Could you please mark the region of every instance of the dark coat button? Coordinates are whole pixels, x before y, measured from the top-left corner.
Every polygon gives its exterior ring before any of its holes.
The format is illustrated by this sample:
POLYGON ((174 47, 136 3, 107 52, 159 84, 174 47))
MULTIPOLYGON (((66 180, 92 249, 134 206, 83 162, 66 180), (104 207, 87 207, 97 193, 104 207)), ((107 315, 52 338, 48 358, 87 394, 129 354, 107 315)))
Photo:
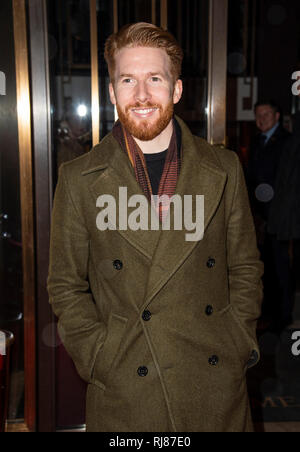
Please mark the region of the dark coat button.
POLYGON ((118 260, 115 260, 113 263, 113 267, 117 270, 121 270, 123 267, 123 265, 122 261, 118 260))
POLYGON ((218 356, 214 355, 208 359, 210 360, 208 361, 210 365, 215 366, 218 364, 219 360, 218 356))
POLYGON ((150 311, 146 310, 145 310, 142 315, 143 320, 145 321, 149 321, 151 319, 151 315, 152 316, 150 311))
POLYGON ((205 312, 207 316, 211 316, 213 313, 213 307, 210 305, 209 304, 206 308, 205 312))
POLYGON ((140 377, 145 377, 148 373, 148 368, 146 366, 142 366, 138 368, 137 372, 140 377))
POLYGON ((214 258, 209 258, 207 262, 207 267, 209 268, 213 268, 215 266, 216 262, 214 258))

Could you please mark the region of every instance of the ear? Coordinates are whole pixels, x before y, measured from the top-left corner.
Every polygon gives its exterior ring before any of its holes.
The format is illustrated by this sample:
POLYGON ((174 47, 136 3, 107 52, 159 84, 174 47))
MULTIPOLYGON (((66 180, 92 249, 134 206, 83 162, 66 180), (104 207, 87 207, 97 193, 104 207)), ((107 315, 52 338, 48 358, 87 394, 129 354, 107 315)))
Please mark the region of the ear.
POLYGON ((111 103, 114 105, 116 105, 116 99, 114 90, 113 85, 112 83, 109 83, 109 92, 111 103))
POLYGON ((278 122, 280 120, 280 116, 281 116, 279 112, 277 112, 276 115, 276 121, 278 122))
POLYGON ((173 103, 176 104, 179 102, 182 96, 183 89, 182 80, 180 80, 180 79, 176 81, 174 89, 173 98, 173 103))

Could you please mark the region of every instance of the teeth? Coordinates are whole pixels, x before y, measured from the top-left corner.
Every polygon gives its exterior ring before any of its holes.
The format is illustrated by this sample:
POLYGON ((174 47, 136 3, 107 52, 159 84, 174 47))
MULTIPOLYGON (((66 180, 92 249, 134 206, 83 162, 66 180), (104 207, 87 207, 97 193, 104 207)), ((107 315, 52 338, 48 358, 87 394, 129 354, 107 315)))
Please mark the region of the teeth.
POLYGON ((134 110, 136 113, 141 114, 147 114, 156 110, 157 109, 144 109, 142 110, 134 110))

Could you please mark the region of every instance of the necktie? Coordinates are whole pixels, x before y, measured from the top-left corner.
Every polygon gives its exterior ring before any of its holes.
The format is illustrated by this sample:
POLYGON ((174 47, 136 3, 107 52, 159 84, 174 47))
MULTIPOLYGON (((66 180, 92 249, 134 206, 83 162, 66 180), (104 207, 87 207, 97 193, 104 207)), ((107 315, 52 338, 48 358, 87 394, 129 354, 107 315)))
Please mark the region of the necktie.
POLYGON ((262 149, 263 149, 266 143, 267 137, 266 135, 262 134, 259 137, 259 148, 262 149))

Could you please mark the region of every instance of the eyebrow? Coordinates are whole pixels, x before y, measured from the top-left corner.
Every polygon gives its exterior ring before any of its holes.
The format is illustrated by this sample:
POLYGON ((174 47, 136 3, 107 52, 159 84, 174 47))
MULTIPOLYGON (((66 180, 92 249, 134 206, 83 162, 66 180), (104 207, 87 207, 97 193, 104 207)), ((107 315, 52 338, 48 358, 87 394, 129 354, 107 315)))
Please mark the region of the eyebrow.
POLYGON ((118 78, 120 78, 129 77, 127 78, 133 77, 133 74, 123 73, 121 74, 120 74, 118 78))
MULTIPOLYGON (((134 74, 126 73, 122 73, 119 75, 119 79, 124 78, 134 78, 135 76, 134 74)), ((164 78, 166 78, 166 74, 165 76, 162 72, 157 71, 159 72, 150 72, 147 74, 145 75, 156 76, 160 76, 164 78)))
POLYGON ((159 72, 150 72, 149 75, 154 76, 158 76, 165 77, 165 75, 163 73, 159 72))

